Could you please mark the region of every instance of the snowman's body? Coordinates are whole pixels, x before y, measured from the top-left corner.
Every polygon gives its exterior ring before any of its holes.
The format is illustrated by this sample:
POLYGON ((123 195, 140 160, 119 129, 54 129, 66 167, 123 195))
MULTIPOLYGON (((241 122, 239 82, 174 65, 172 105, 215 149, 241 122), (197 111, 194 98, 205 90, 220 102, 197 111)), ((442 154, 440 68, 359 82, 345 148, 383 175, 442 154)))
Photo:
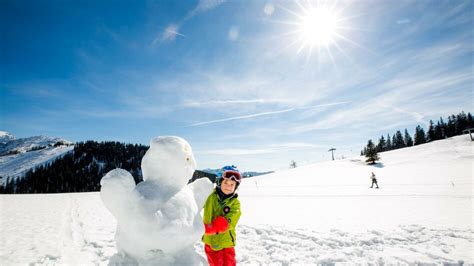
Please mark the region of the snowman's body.
POLYGON ((190 185, 186 184, 195 171, 196 165, 190 145, 183 139, 176 137, 159 137, 153 139, 149 149, 142 160, 143 181, 136 186, 130 173, 121 169, 111 170, 101 181, 101 197, 106 207, 110 210, 117 220, 117 230, 116 234, 117 248, 120 255, 130 257, 138 263, 186 264, 201 264, 203 258, 195 251, 193 246, 200 238, 204 231, 200 212, 206 198, 212 191, 212 183, 206 179, 199 179, 190 185))

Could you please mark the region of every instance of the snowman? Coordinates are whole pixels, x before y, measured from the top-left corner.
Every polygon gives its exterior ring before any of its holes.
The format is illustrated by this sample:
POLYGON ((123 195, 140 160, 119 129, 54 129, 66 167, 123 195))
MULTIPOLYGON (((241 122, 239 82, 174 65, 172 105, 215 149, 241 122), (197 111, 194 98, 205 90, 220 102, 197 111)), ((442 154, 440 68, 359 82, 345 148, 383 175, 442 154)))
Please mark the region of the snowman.
POLYGON ((213 188, 212 183, 206 178, 199 179, 188 185, 188 181, 192 176, 196 168, 196 164, 191 147, 183 138, 173 136, 153 137, 149 149, 143 157, 141 165, 144 181, 136 185, 131 174, 124 169, 116 169, 109 172, 102 178, 100 195, 104 204, 117 220, 116 241, 118 253, 111 258, 110 263, 125 263, 171 265, 181 264, 192 265, 206 264, 205 259, 195 251, 194 245, 204 233, 204 228, 200 211, 213 188))

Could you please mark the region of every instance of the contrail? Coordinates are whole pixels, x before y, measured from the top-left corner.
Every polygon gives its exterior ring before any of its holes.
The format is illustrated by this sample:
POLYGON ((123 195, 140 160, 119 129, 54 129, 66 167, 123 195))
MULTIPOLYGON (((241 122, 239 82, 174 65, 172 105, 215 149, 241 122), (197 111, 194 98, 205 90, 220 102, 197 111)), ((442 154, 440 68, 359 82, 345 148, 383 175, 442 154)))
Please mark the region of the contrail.
POLYGON ((232 117, 228 118, 221 119, 208 121, 192 124, 189 126, 197 126, 209 124, 222 122, 234 120, 238 120, 252 118, 262 116, 275 114, 289 112, 294 110, 297 108, 291 108, 289 109, 288 109, 277 111, 266 112, 253 114, 241 116, 232 117))
POLYGON ((348 101, 344 102, 341 102, 325 104, 315 105, 311 106, 299 107, 290 108, 282 110, 265 112, 246 115, 227 118, 215 120, 200 122, 189 125, 189 127, 199 126, 204 125, 223 122, 229 121, 236 120, 248 119, 257 117, 271 115, 289 112, 297 110, 308 109, 309 109, 328 106, 344 104, 349 103, 348 101))

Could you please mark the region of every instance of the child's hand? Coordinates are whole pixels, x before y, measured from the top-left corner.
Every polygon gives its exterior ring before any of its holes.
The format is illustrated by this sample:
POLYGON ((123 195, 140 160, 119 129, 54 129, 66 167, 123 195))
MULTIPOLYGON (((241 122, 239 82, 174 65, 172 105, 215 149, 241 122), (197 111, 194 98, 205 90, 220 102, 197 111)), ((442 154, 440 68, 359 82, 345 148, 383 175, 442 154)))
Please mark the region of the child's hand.
POLYGON ((228 229, 229 224, 226 218, 222 216, 219 216, 214 219, 214 221, 209 225, 205 224, 205 234, 216 234, 224 232, 228 229))
POLYGON ((229 224, 226 218, 222 216, 218 216, 213 222, 213 226, 215 227, 217 233, 220 233, 226 231, 228 228, 229 224))

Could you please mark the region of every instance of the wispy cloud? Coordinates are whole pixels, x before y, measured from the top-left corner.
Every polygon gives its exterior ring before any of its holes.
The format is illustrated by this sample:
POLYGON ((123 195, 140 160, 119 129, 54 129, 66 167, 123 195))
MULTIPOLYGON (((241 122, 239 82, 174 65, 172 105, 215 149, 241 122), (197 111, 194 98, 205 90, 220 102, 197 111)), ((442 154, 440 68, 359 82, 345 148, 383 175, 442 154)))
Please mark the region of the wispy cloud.
POLYGON ((199 0, 199 1, 196 7, 189 13, 187 17, 188 19, 191 17, 196 15, 197 14, 205 12, 213 9, 226 2, 226 0, 199 0))
POLYGON ((34 80, 26 82, 15 84, 2 84, 2 88, 13 91, 16 94, 27 96, 40 98, 48 100, 67 101, 69 97, 67 91, 64 90, 73 88, 73 84, 71 84, 70 80, 52 79, 48 80, 34 80))
POLYGON ((177 36, 186 37, 185 35, 179 32, 178 33, 179 27, 179 26, 175 24, 169 24, 164 30, 152 43, 153 45, 160 41, 163 42, 170 42, 175 40, 177 36))
POLYGON ((181 105, 184 107, 204 108, 208 108, 211 105, 222 105, 243 104, 276 104, 280 103, 287 104, 292 102, 291 100, 287 99, 256 99, 248 100, 242 99, 240 100, 222 100, 200 101, 202 102, 194 101, 186 101, 181 105))
POLYGON ((397 112, 402 114, 406 114, 412 117, 415 121, 420 123, 427 124, 423 119, 424 117, 425 116, 419 113, 420 112, 406 110, 395 106, 391 106, 378 102, 379 105, 383 107, 389 108, 395 112, 397 112))
POLYGON ((389 79, 376 85, 381 87, 390 88, 386 91, 371 99, 359 103, 347 110, 336 110, 330 114, 314 123, 308 123, 294 127, 287 132, 289 134, 309 132, 316 130, 336 128, 345 125, 346 121, 351 121, 351 126, 364 126, 368 119, 379 126, 386 124, 388 120, 393 124, 402 120, 406 123, 411 123, 407 116, 412 118, 412 122, 427 124, 426 117, 427 117, 426 110, 437 110, 436 101, 432 101, 434 96, 437 92, 444 91, 452 87, 458 89, 465 84, 473 83, 474 78, 468 73, 463 74, 457 74, 445 75, 439 78, 432 77, 425 79, 420 79, 416 77, 401 79, 389 79))
POLYGON ((273 115, 290 112, 297 110, 311 109, 316 108, 335 105, 346 104, 350 102, 336 102, 338 103, 333 103, 316 105, 303 107, 297 107, 280 110, 264 112, 251 114, 247 115, 231 117, 227 118, 208 121, 200 122, 189 125, 190 126, 199 126, 216 123, 225 122, 235 120, 249 119, 258 117, 263 116, 273 115))
POLYGON ((445 74, 441 77, 437 78, 434 76, 423 78, 413 76, 402 79, 397 78, 393 79, 388 79, 375 85, 381 87, 388 88, 386 91, 371 99, 361 102, 347 110, 336 110, 330 114, 314 123, 309 123, 291 128, 287 133, 289 134, 309 132, 316 130, 337 128, 345 125, 346 121, 351 121, 351 126, 365 126, 368 119, 374 124, 381 126, 390 121, 391 125, 403 120, 405 124, 415 122, 427 125, 427 117, 426 110, 437 110, 436 101, 433 101, 433 97, 439 92, 445 91, 453 87, 458 89, 467 84, 472 83, 474 79, 470 73, 460 74, 455 73, 451 74, 445 74), (407 120, 407 116, 412 118, 413 121, 407 120))
POLYGON ((135 119, 154 118, 162 118, 167 115, 170 111, 169 107, 151 106, 132 107, 128 106, 125 106, 120 109, 102 108, 101 107, 84 109, 80 108, 71 108, 68 110, 80 115, 92 118, 131 118, 135 119))
MULTIPOLYGON (((289 130, 289 134, 308 132, 316 130, 336 128, 346 125, 345 121, 351 121, 351 126, 363 127, 368 118, 380 128, 386 126, 389 120, 391 125, 405 125, 413 123, 420 123, 426 125, 429 118, 438 115, 446 115, 447 109, 439 105, 448 98, 452 98, 462 92, 467 95, 474 81, 468 61, 464 63, 464 59, 474 51, 469 42, 472 38, 472 31, 458 34, 450 38, 441 38, 422 49, 417 46, 401 47, 399 43, 405 43, 404 37, 394 38, 384 46, 391 48, 379 55, 381 65, 373 64, 369 67, 364 65, 365 72, 360 73, 347 88, 358 88, 356 104, 348 110, 336 110, 315 122, 303 124, 289 130), (459 66, 467 63, 466 67, 459 66)), ((411 33, 421 35, 424 28, 420 26, 414 26, 411 33)), ((464 99, 464 101, 459 101, 460 108, 469 100, 464 99)), ((449 112, 458 111, 451 105, 449 112)), ((449 16, 445 15, 445 19, 453 17, 453 10, 449 16)), ((446 102, 443 106, 449 106, 446 102)))
POLYGON ((397 24, 406 24, 411 22, 411 20, 407 18, 402 18, 404 19, 397 20, 397 24))
POLYGON ((309 143, 299 142, 294 143, 274 144, 261 148, 239 149, 223 149, 209 150, 199 151, 198 154, 225 156, 235 156, 252 155, 256 155, 278 153, 285 152, 289 151, 315 149, 326 149, 328 145, 321 145, 309 143))
POLYGON ((319 57, 316 48, 308 53, 298 51, 299 45, 287 46, 302 37, 292 34, 296 26, 277 22, 297 20, 302 14, 296 5, 305 1, 234 1, 227 6, 224 0, 196 0, 191 4, 166 5, 144 1, 132 6, 110 6, 112 17, 103 18, 103 5, 93 5, 86 12, 65 8, 60 20, 75 14, 88 14, 96 18, 82 23, 70 21, 80 34, 74 31, 57 33, 60 28, 47 24, 51 31, 39 32, 31 31, 32 38, 59 40, 55 42, 25 42, 16 32, 29 32, 35 20, 25 17, 27 23, 19 24, 12 20, 12 26, 5 33, 10 45, 5 45, 5 59, 1 63, 6 72, 0 91, 5 103, 5 127, 13 129, 41 124, 56 125, 58 132, 74 132, 76 139, 87 137, 105 139, 114 136, 129 140, 139 138, 145 143, 152 134, 176 134, 189 139, 202 155, 199 160, 215 164, 234 159, 223 155, 234 156, 248 168, 271 168, 280 164, 286 167, 290 159, 317 158, 312 151, 328 157, 327 149, 333 145, 342 155, 342 148, 366 145, 366 139, 406 128, 413 130, 415 126, 462 110, 472 112, 472 94, 474 78, 472 74, 473 34, 472 1, 402 1, 396 5, 386 2, 361 1, 355 4, 330 1, 333 5, 341 5, 342 28, 340 33, 355 43, 336 37, 330 52, 319 57), (23 43, 32 51, 45 51, 44 55, 35 53, 25 53, 16 43, 23 43), (296 12, 292 15, 278 8, 280 3, 296 12), (32 64, 16 64, 14 58, 22 58, 32 64), (65 50, 65 45, 75 53, 50 53, 65 50), (230 130, 223 130, 227 122, 233 126, 230 130), (312 143, 325 143, 324 150, 312 143), (74 121, 88 121, 87 125, 74 121), (198 38, 200 32, 207 38, 198 38), (47 77, 60 77, 56 81, 47 77), (183 40, 182 45, 172 45, 183 40))
POLYGON ((195 8, 192 10, 183 18, 177 23, 171 23, 153 40, 152 45, 154 45, 158 42, 171 42, 175 40, 178 36, 185 37, 185 35, 180 32, 180 28, 189 20, 198 14, 206 12, 213 9, 226 2, 226 0, 199 0, 199 1, 195 8))
POLYGON ((161 118, 165 117, 175 110, 177 106, 161 104, 159 97, 147 91, 140 95, 135 90, 135 94, 131 94, 126 91, 116 91, 117 96, 106 100, 114 102, 113 106, 101 104, 100 103, 85 109, 78 106, 70 109, 75 113, 83 116, 95 118, 131 118, 135 119, 154 118, 161 118))
POLYGON ((254 118, 262 116, 273 115, 283 113, 290 112, 295 110, 295 108, 289 108, 289 109, 274 111, 265 112, 252 114, 241 116, 237 116, 228 118, 213 120, 195 123, 188 126, 194 127, 192 126, 199 126, 216 123, 224 122, 228 121, 237 120, 247 119, 254 118))

